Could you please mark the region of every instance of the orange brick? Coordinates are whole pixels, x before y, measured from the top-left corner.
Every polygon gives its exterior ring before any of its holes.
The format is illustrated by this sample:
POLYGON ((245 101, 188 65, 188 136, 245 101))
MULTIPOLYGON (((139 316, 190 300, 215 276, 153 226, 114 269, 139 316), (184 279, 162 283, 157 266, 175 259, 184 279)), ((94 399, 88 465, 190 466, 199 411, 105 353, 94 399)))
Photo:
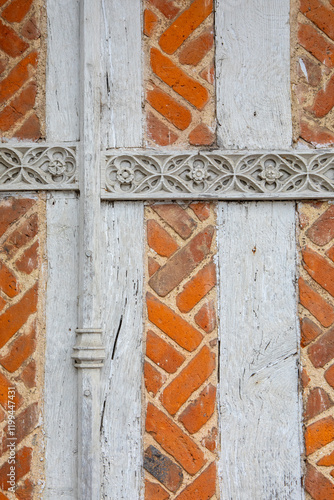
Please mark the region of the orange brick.
POLYGON ((213 0, 194 0, 188 9, 183 12, 167 29, 160 38, 159 44, 163 51, 169 54, 173 54, 200 24, 211 14, 213 7, 213 0))
POLYGON ((170 496, 167 491, 162 488, 159 484, 151 482, 146 479, 145 482, 145 500, 167 500, 171 497, 170 496))
POLYGON ((334 263, 334 246, 332 246, 326 253, 326 254, 334 263))
POLYGON ((202 468, 206 461, 203 453, 190 437, 189 437, 169 418, 161 411, 156 408, 153 404, 149 403, 147 407, 146 424, 146 429, 167 453, 173 456, 175 459, 189 474, 194 475, 202 468))
POLYGON ((40 125, 39 119, 36 114, 33 114, 26 120, 20 128, 15 134, 15 137, 22 140, 32 140, 34 141, 39 139, 41 134, 40 125))
POLYGON ((27 274, 31 274, 32 271, 37 268, 38 262, 38 254, 39 244, 37 240, 32 246, 25 250, 21 257, 15 263, 18 270, 27 274))
POLYGON ((329 385, 331 385, 334 389, 334 364, 327 369, 324 376, 329 385))
MULTIPOLYGON (((16 446, 28 435, 35 429, 38 424, 39 414, 38 407, 38 403, 36 402, 29 406, 20 413, 15 415, 16 427, 15 432, 16 442, 16 446)), ((8 433, 8 424, 4 429, 2 443, 2 451, 3 453, 7 451, 8 433)))
POLYGON ((13 298, 19 293, 20 289, 16 278, 14 275, 3 262, 0 262, 0 288, 8 297, 13 298))
POLYGON ((6 20, 11 23, 14 22, 21 22, 29 11, 33 0, 12 0, 9 4, 3 11, 1 15, 6 20))
POLYGON ((0 357, 0 363, 8 372, 12 373, 16 371, 30 355, 34 352, 36 343, 35 341, 36 331, 36 321, 34 321, 28 331, 26 335, 21 335, 16 338, 8 347, 8 351, 7 355, 0 357))
POLYGON ((29 46, 29 45, 18 36, 14 30, 0 21, 0 49, 11 57, 15 58, 21 55, 29 46))
POLYGON ((311 361, 316 368, 322 367, 334 358, 334 328, 327 331, 321 336, 311 345, 309 347, 307 352, 311 361))
POLYGON ((323 64, 330 68, 334 67, 334 44, 321 35, 313 26, 305 24, 299 24, 298 39, 300 44, 317 59, 323 64))
POLYGON ((154 259, 152 257, 148 257, 148 273, 150 277, 157 271, 160 267, 159 263, 154 259))
POLYGON ((189 207, 191 208, 201 222, 207 219, 210 215, 210 203, 204 202, 192 202, 189 207))
POLYGON ((185 130, 191 122, 192 117, 190 111, 184 106, 178 103, 176 100, 156 86, 153 86, 153 88, 149 89, 146 96, 147 100, 153 108, 166 118, 170 122, 176 127, 181 130, 185 130))
POLYGON ((6 101, 13 96, 28 79, 31 75, 31 67, 36 67, 37 65, 38 55, 36 51, 34 51, 29 54, 12 69, 6 78, 3 79, 0 83, 0 104, 6 101))
POLYGON ((151 219, 147 221, 147 233, 148 245, 156 252, 160 255, 165 257, 169 257, 179 248, 176 242, 172 236, 154 220, 151 219))
POLYGON ((22 247, 26 245, 29 241, 37 235, 38 229, 38 217, 36 213, 34 213, 27 219, 12 233, 8 237, 3 244, 3 250, 11 257, 22 247))
POLYGON ((162 204, 156 204, 151 207, 181 238, 186 239, 190 237, 197 226, 197 224, 194 219, 189 216, 187 212, 176 203, 166 203, 162 204))
POLYGON ((157 144, 161 146, 165 146, 172 145, 179 137, 163 123, 152 113, 148 112, 146 117, 147 125, 147 132, 149 137, 157 144))
POLYGON ((302 250, 302 254, 305 268, 313 279, 332 295, 334 295, 334 267, 328 263, 326 259, 311 249, 307 247, 302 250))
POLYGON ((179 418, 179 420, 184 426, 191 435, 199 431, 202 427, 211 417, 214 412, 215 408, 216 400, 216 389, 213 385, 209 384, 201 393, 197 399, 192 403, 190 403, 182 413, 179 418))
POLYGON ((214 141, 215 140, 215 136, 213 132, 209 129, 207 125, 206 125, 202 123, 198 125, 190 132, 189 137, 189 142, 191 145, 198 146, 207 146, 211 145, 214 141))
POLYGON ((310 381, 310 377, 308 375, 307 371, 304 369, 302 369, 301 376, 301 381, 303 389, 305 389, 309 383, 310 381))
POLYGON ((213 36, 213 29, 209 28, 201 33, 201 35, 187 43, 182 49, 179 54, 179 60, 181 64, 196 66, 203 58, 208 52, 212 48, 214 39, 213 36))
POLYGON ((214 496, 216 492, 216 464, 213 462, 188 486, 177 496, 175 500, 208 500, 214 496))
POLYGON ((148 329, 146 340, 146 355, 155 363, 169 373, 174 373, 181 365, 186 358, 176 350, 152 331, 148 329))
POLYGON ((186 313, 193 309, 194 306, 215 286, 216 282, 216 268, 214 263, 211 262, 206 265, 192 278, 185 284, 182 291, 178 295, 176 299, 177 306, 181 312, 186 313))
POLYGON ((6 411, 8 409, 8 405, 9 401, 14 403, 15 405, 15 409, 21 404, 22 400, 22 398, 17 389, 15 388, 15 394, 13 398, 9 400, 8 396, 9 392, 9 388, 15 387, 14 384, 10 381, 0 372, 0 403, 6 411))
POLYGON ((205 345, 200 351, 164 390, 160 398, 163 405, 171 415, 174 415, 187 400, 191 396, 193 392, 199 388, 211 374, 215 367, 215 354, 205 345))
POLYGON ((308 318, 306 317, 302 319, 300 323, 301 327, 301 346, 304 347, 317 338, 322 332, 320 328, 312 321, 308 318))
POLYGON ((332 306, 328 303, 316 292, 301 278, 299 280, 299 285, 300 303, 314 315, 323 326, 328 327, 333 323, 334 319, 334 310, 332 306))
POLYGON ((320 386, 311 390, 308 397, 307 401, 306 401, 304 417, 307 420, 311 419, 323 412, 334 405, 330 398, 328 394, 320 386))
POLYGON ((149 9, 145 9, 144 12, 144 28, 143 30, 145 35, 149 37, 151 36, 154 30, 158 20, 158 17, 149 9))
POLYGON ((5 131, 9 130, 19 119, 31 109, 32 109, 35 103, 36 93, 36 85, 33 83, 31 83, 17 96, 11 101, 10 105, 6 106, 0 114, 0 130, 5 131))
POLYGON ((307 470, 305 478, 305 488, 307 492, 311 495, 313 499, 318 500, 328 500, 334 498, 334 486, 329 479, 327 479, 324 475, 309 464, 307 464, 307 470))
POLYGON ((311 110, 317 118, 321 118, 327 115, 334 105, 334 74, 327 83, 325 88, 322 88, 318 93, 312 106, 311 110))
POLYGON ((16 489, 15 493, 18 500, 33 500, 33 492, 34 486, 32 482, 28 477, 27 479, 25 479, 23 483, 21 483, 19 487, 16 489))
POLYGON ((215 304, 213 299, 206 304, 203 305, 194 318, 197 325, 201 328, 207 333, 211 333, 216 326, 216 317, 215 304))
POLYGON ((174 313, 175 312, 148 292, 147 298, 148 319, 167 335, 185 349, 190 352, 197 348, 201 342, 203 338, 202 334, 182 318, 174 313))
POLYGON ((163 384, 165 380, 165 377, 149 363, 145 361, 144 366, 144 373, 145 385, 148 392, 153 394, 155 396, 158 391, 163 384))
POLYGON ((322 447, 326 445, 334 440, 334 419, 331 417, 326 417, 310 425, 306 428, 305 435, 305 440, 306 454, 309 455, 322 447))
POLYGON ((16 222, 19 218, 23 215, 35 204, 35 200, 29 199, 21 199, 12 197, 7 199, 3 202, 0 207, 0 236, 2 236, 12 223, 16 222))
POLYGON ((216 427, 213 427, 206 437, 205 436, 201 442, 202 445, 206 447, 209 451, 213 452, 216 450, 217 444, 218 431, 216 427))
POLYGON ((6 302, 1 296, 0 299, 0 313, 5 306, 6 304, 6 302))
POLYGON ((22 371, 19 376, 19 380, 23 382, 27 388, 28 387, 30 389, 36 386, 36 364, 34 360, 32 360, 22 371))
POLYGON ((149 2, 162 12, 163 15, 167 18, 171 20, 172 19, 177 15, 180 9, 177 6, 173 0, 148 0, 149 2))
POLYGON ((300 0, 300 8, 301 12, 333 40, 334 38, 334 11, 326 6, 318 0, 300 0))
POLYGON ((325 127, 320 126, 314 122, 302 120, 300 123, 300 134, 301 138, 310 143, 314 146, 318 146, 320 145, 325 146, 329 146, 334 145, 334 134, 330 130, 325 127))
POLYGON ((334 451, 328 455, 325 456, 320 459, 317 463, 317 465, 321 466, 325 466, 329 467, 330 466, 334 466, 334 451))
POLYGON ((171 60, 155 48, 151 48, 151 64, 153 72, 176 92, 199 110, 203 109, 209 99, 209 94, 206 88, 202 86, 199 82, 190 77, 171 60))
POLYGON ((214 82, 215 72, 215 68, 213 63, 210 64, 210 65, 203 70, 200 74, 201 77, 206 80, 209 84, 213 84, 214 82))
MULTIPOLYGON (((32 458, 32 448, 24 447, 17 451, 16 456, 15 468, 16 476, 16 483, 23 477, 30 471, 31 462, 32 458)), ((4 491, 8 491, 10 486, 7 481, 8 480, 8 476, 10 469, 10 464, 6 461, 0 469, 0 488, 4 491)))

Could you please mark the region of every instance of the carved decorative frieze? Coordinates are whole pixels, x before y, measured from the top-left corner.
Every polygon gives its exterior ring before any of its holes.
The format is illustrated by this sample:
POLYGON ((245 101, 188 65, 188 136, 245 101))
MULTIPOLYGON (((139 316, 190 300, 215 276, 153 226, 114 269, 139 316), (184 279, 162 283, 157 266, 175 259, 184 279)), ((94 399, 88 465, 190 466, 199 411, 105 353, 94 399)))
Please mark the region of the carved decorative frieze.
POLYGON ((290 199, 313 198, 334 198, 334 150, 329 152, 311 151, 266 152, 246 153, 203 152, 166 154, 114 153, 107 153, 105 160, 105 169, 102 176, 102 199, 109 199, 227 199, 290 199))
POLYGON ((74 190, 78 189, 78 181, 76 155, 76 150, 75 146, 69 147, 32 145, 30 146, 16 146, 18 147, 4 146, 0 147, 0 191, 37 190, 74 190))

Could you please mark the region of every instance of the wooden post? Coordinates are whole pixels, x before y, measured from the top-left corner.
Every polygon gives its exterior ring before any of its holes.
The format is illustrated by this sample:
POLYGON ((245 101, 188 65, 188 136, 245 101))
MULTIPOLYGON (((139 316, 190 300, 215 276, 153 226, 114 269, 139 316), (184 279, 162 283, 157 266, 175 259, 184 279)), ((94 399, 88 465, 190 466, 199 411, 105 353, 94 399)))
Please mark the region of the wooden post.
POLYGON ((100 267, 101 263, 99 250, 100 234, 100 77, 100 0, 81 0, 80 5, 80 148, 79 156, 80 174, 80 232, 79 236, 80 252, 79 302, 78 339, 72 355, 75 365, 79 370, 78 389, 78 500, 95 500, 100 498, 100 442, 99 438, 100 422, 100 373, 105 355, 102 343, 101 315, 100 267))

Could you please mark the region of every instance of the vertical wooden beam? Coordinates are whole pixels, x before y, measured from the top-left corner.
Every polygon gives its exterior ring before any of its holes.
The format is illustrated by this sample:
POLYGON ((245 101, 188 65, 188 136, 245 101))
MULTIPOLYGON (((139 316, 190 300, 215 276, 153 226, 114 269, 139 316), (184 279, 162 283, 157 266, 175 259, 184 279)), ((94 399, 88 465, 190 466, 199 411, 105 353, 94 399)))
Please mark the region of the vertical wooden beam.
POLYGON ((216 76, 218 139, 219 147, 227 149, 278 149, 291 147, 292 139, 291 104, 290 99, 290 39, 289 20, 290 0, 250 0, 246 2, 239 0, 216 0, 216 76))
POLYGON ((284 500, 298 500, 302 499, 301 480, 301 440, 300 407, 298 391, 298 335, 296 301, 296 268, 295 203, 260 202, 256 203, 220 203, 218 211, 218 247, 220 283, 219 301, 220 309, 220 410, 221 454, 220 460, 221 500, 276 498, 284 500))

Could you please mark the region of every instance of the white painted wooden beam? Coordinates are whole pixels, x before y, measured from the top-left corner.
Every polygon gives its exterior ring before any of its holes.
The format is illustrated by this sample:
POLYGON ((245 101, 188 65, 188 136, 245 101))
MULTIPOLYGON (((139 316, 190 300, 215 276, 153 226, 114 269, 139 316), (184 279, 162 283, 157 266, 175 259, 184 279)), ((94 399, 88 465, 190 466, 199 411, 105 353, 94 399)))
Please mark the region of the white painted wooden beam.
POLYGON ((220 388, 219 392, 221 449, 220 456, 220 483, 222 500, 239 500, 276 498, 282 500, 300 500, 303 496, 301 485, 302 426, 298 386, 298 334, 296 300, 296 265, 295 204, 291 202, 218 203, 218 251, 220 286, 219 296, 220 318, 220 388))
POLYGON ((216 0, 216 88, 217 98, 218 146, 227 149, 271 149, 290 148, 292 141, 292 130, 290 92, 290 35, 289 22, 290 0, 216 0))

